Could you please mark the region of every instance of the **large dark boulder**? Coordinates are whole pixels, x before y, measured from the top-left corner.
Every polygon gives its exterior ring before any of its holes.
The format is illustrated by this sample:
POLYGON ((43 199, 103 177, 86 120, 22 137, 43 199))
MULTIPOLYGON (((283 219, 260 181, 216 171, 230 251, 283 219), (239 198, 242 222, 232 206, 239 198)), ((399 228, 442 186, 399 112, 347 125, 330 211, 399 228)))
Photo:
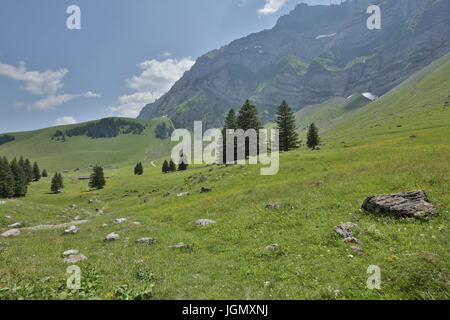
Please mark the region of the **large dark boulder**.
POLYGON ((401 193, 384 195, 378 195, 367 197, 363 204, 362 208, 367 211, 373 213, 384 214, 399 217, 409 217, 422 214, 431 215, 435 213, 436 211, 433 205, 429 201, 425 191, 421 190, 417 190, 415 191, 410 191, 401 193))

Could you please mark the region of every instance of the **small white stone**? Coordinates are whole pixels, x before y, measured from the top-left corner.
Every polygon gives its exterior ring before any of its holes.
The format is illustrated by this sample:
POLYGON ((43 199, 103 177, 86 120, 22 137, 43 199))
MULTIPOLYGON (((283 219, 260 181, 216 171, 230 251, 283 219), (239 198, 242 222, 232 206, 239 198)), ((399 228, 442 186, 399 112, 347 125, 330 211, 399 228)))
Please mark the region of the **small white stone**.
POLYGON ((66 256, 75 255, 79 254, 79 251, 74 249, 69 249, 71 250, 68 250, 62 253, 64 254, 61 255, 66 256))
POLYGON ((349 254, 348 256, 349 258, 353 258, 355 257, 351 254, 349 254))
POLYGON ((119 238, 119 235, 113 232, 109 234, 108 234, 105 239, 106 241, 110 241, 119 240, 120 236, 119 238))
POLYGON ((64 230, 63 234, 75 234, 79 232, 77 231, 79 231, 77 227, 73 225, 74 226, 70 226, 68 229, 64 230))
POLYGON ((10 230, 9 230, 1 234, 2 237, 7 237, 16 236, 20 235, 21 231, 18 229, 12 229, 10 230))
POLYGON ((19 228, 23 225, 22 224, 21 222, 17 222, 17 223, 12 224, 7 227, 14 228, 19 228))
POLYGON ((116 219, 112 222, 117 223, 122 223, 126 221, 128 219, 124 218, 120 218, 116 219))

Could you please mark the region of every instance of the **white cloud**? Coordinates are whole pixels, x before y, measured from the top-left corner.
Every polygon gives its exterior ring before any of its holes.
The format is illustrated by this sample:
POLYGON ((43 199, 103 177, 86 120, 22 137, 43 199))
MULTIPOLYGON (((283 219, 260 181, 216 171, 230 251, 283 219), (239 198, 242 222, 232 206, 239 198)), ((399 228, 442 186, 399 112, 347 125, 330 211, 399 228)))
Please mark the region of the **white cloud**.
POLYGON ((65 67, 55 71, 48 70, 43 72, 35 71, 27 71, 25 62, 21 61, 18 67, 12 65, 0 63, 0 75, 8 77, 14 80, 25 83, 23 89, 33 94, 39 95, 48 94, 55 94, 57 90, 63 87, 62 79, 68 71, 65 67))
POLYGON ((136 117, 139 113, 143 106, 154 101, 170 90, 174 83, 182 77, 184 73, 194 65, 195 61, 189 58, 185 58, 180 60, 170 58, 163 61, 153 60, 144 61, 138 65, 142 71, 140 75, 131 78, 126 80, 126 86, 136 92, 132 94, 119 97, 119 105, 110 108, 113 115, 128 117, 136 117))
POLYGON ((275 13, 282 7, 283 7, 286 2, 290 0, 266 0, 264 7, 258 10, 258 13, 262 15, 266 15, 275 13))
POLYGON ((28 110, 45 110, 52 109, 59 105, 67 102, 79 97, 83 97, 87 98, 94 97, 98 97, 101 95, 89 91, 81 94, 68 94, 54 95, 50 95, 33 103, 32 105, 28 106, 28 110))
POLYGON ((59 118, 54 121, 53 125, 57 126, 62 125, 74 124, 78 122, 71 116, 64 116, 60 118, 59 118))

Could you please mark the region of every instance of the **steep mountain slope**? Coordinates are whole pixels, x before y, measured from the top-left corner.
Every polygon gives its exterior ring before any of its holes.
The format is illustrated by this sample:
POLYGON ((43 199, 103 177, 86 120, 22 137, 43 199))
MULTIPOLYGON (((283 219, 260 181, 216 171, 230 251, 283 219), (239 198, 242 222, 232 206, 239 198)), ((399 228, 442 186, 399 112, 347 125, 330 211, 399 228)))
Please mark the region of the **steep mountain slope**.
POLYGON ((77 181, 73 172, 66 176, 68 182, 62 194, 48 194, 49 178, 31 184, 29 195, 21 199, 8 199, 0 208, 0 232, 7 230, 9 224, 20 220, 27 227, 42 224, 68 223, 76 216, 89 221, 80 225, 78 234, 63 236, 62 229, 40 230, 22 230, 20 236, 2 239, 0 253, 0 299, 225 299, 449 299, 449 278, 450 142, 450 57, 443 57, 376 101, 358 110, 323 136, 322 150, 310 151, 305 148, 280 154, 280 172, 275 176, 261 176, 260 165, 192 166, 186 171, 163 175, 159 169, 146 165, 144 176, 133 176, 131 167, 106 170, 108 181, 105 189, 88 192, 87 182, 77 181), (437 216, 416 220, 369 214, 360 209, 366 196, 424 188, 438 211, 437 216), (77 264, 82 270, 82 290, 67 291, 67 266, 60 255, 69 248, 78 250, 88 259, 77 264), (361 242, 357 251, 354 244, 347 243, 332 230, 336 225, 348 221, 358 224, 357 237, 361 242), (369 290, 366 285, 369 275, 366 270, 374 264, 381 269, 381 290, 369 290), (118 241, 106 242, 103 238, 113 231, 121 237, 118 241), (198 219, 213 219, 216 223, 202 227, 195 224, 198 219), (142 236, 157 239, 146 243, 135 243, 142 236), (267 203, 280 203, 280 208, 267 208, 267 203), (200 193, 201 186, 212 188, 211 192, 200 193), (265 249, 271 244, 279 244, 278 250, 265 249), (174 248, 180 241, 191 247, 174 248), (179 192, 191 192, 186 197, 176 197, 179 192), (116 218, 127 218, 124 223, 113 223, 116 218))
POLYGON ((15 157, 27 157, 34 161, 38 161, 41 167, 51 170, 64 170, 85 169, 90 165, 100 164, 105 165, 129 165, 141 161, 151 161, 170 153, 171 143, 167 139, 163 140, 155 138, 155 130, 158 124, 170 121, 166 119, 150 120, 152 121, 121 118, 111 118, 115 120, 121 119, 131 123, 138 123, 145 127, 142 133, 134 134, 128 134, 120 133, 117 137, 92 139, 85 134, 69 137, 67 131, 90 124, 98 123, 102 120, 84 123, 53 127, 34 131, 11 133, 7 134, 15 137, 14 141, 0 145, 0 156, 15 157), (65 136, 65 143, 60 138, 54 137, 57 131, 63 132, 65 136))
POLYGON ((193 120, 202 120, 210 126, 220 126, 227 111, 231 108, 238 108, 249 97, 257 104, 264 121, 272 121, 274 111, 283 99, 287 99, 291 106, 298 110, 306 105, 319 104, 333 97, 346 97, 353 93, 370 91, 379 96, 391 89, 415 72, 450 51, 450 2, 442 0, 395 0, 375 1, 382 9, 382 30, 369 30, 366 26, 367 15, 366 8, 374 1, 345 1, 342 5, 322 6, 309 6, 300 3, 289 15, 281 17, 275 27, 232 42, 218 50, 212 51, 199 58, 194 66, 162 97, 142 110, 138 118, 145 119, 168 115, 177 127, 191 127, 193 120))

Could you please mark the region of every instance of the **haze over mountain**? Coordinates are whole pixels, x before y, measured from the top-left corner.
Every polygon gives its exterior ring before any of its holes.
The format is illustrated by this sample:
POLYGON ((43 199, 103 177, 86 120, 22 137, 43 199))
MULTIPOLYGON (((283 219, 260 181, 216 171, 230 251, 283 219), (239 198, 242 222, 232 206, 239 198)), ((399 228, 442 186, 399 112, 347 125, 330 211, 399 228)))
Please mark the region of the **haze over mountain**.
POLYGON ((274 112, 284 98, 297 110, 309 105, 321 103, 333 97, 347 97, 354 93, 371 92, 379 97, 431 62, 450 51, 450 2, 442 0, 397 0, 375 1, 382 10, 382 30, 369 30, 366 25, 367 15, 366 10, 373 0, 346 1, 342 5, 318 6, 299 5, 289 14, 280 18, 274 28, 256 33, 235 41, 221 48, 207 53, 199 58, 191 69, 160 99, 144 107, 139 116, 142 120, 168 115, 177 127, 191 127, 194 120, 202 120, 208 127, 221 126, 225 115, 230 108, 238 108, 248 98, 256 103, 264 122, 273 120, 274 112))

